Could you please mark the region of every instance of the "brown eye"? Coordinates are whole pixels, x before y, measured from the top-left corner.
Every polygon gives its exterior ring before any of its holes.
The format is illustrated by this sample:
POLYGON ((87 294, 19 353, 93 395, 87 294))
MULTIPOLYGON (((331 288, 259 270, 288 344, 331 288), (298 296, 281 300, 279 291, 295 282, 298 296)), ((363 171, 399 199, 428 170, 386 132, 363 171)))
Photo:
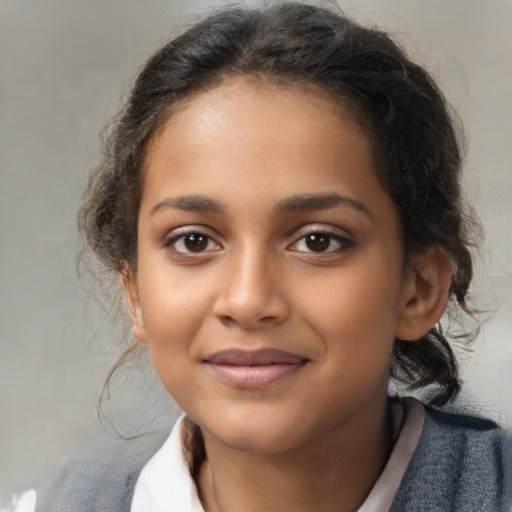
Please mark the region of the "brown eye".
POLYGON ((319 258, 320 255, 331 256, 341 255, 345 251, 354 246, 354 242, 351 238, 342 236, 339 234, 321 230, 311 230, 310 232, 303 235, 298 238, 297 241, 290 246, 291 250, 306 254, 312 255, 317 254, 319 258))
POLYGON ((166 242, 165 246, 173 250, 173 252, 185 255, 199 254, 219 250, 220 246, 209 236, 200 232, 191 232, 173 237, 166 242))
POLYGON ((316 234, 311 234, 304 237, 304 242, 307 248, 315 252, 321 252, 325 251, 330 247, 331 241, 331 236, 326 234, 318 233, 314 233, 316 234))
POLYGON ((202 234, 198 233, 191 233, 183 238, 183 244, 186 249, 191 252, 199 252, 204 251, 208 247, 208 243, 209 239, 208 237, 202 234))

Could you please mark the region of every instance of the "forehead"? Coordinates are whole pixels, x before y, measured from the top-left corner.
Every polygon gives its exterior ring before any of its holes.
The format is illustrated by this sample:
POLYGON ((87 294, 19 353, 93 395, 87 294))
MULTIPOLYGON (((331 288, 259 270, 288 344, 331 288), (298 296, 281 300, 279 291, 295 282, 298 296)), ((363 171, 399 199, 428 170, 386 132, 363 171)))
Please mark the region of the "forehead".
MULTIPOLYGON (((283 172, 293 165, 298 172, 297 160, 305 167, 320 156, 340 157, 342 139, 350 138, 351 152, 344 151, 343 159, 349 159, 353 154, 368 161, 373 158, 373 148, 360 114, 353 105, 343 103, 319 87, 306 84, 287 86, 257 79, 239 77, 233 78, 210 90, 196 94, 178 103, 151 138, 145 150, 144 171, 146 175, 156 164, 157 160, 169 159, 168 171, 174 173, 193 161, 196 168, 207 160, 212 162, 220 157, 225 159, 224 168, 229 160, 234 165, 242 165, 237 160, 258 160, 261 174, 266 168, 279 166, 283 172)), ((213 170, 212 164, 203 171, 213 170)))
MULTIPOLYGON (((196 96, 180 106, 154 136, 148 147, 144 169, 144 183, 139 215, 139 229, 162 204, 171 209, 190 210, 190 204, 183 208, 183 198, 207 199, 221 213, 249 228, 271 226, 279 214, 288 215, 291 208, 280 208, 295 197, 336 195, 343 198, 343 210, 349 218, 364 211, 375 221, 374 228, 387 233, 400 231, 396 207, 377 176, 371 141, 351 110, 316 90, 256 83, 237 78, 196 96), (348 204, 360 205, 349 213, 348 204)), ((212 208, 198 207, 197 200, 193 209, 213 213, 212 208)))

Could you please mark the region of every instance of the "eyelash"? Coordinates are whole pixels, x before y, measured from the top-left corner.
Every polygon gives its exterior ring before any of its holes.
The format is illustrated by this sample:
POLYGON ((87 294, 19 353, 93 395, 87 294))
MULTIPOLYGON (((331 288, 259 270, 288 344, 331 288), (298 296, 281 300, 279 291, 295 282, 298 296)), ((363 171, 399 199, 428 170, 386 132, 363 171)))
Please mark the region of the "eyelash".
MULTIPOLYGON (((342 236, 336 233, 331 232, 327 229, 318 228, 311 226, 307 231, 300 233, 300 237, 294 242, 288 246, 289 250, 306 255, 316 257, 320 257, 337 256, 354 246, 354 242, 351 238, 342 236), (308 242, 321 243, 327 244, 323 249, 321 244, 318 252, 307 246, 308 242), (300 245, 305 245, 306 249, 298 249, 300 245), (333 241, 337 247, 332 249, 333 241)), ((216 242, 214 238, 200 229, 192 228, 177 233, 165 240, 163 245, 166 249, 171 250, 176 255, 186 258, 192 258, 203 257, 220 250, 222 246, 216 242), (186 246, 187 239, 197 245, 195 246, 201 250, 195 251, 186 246), (205 242, 204 250, 200 245, 205 242), (197 237, 196 241, 193 237, 197 237), (214 245, 213 249, 210 245, 214 245)))
POLYGON ((189 230, 178 233, 165 240, 164 247, 171 250, 176 254, 186 257, 190 257, 188 255, 198 256, 199 255, 209 254, 220 249, 221 246, 209 235, 199 229, 189 229, 189 230), (206 240, 206 250, 195 251, 191 250, 178 250, 178 244, 184 245, 187 239, 193 241, 191 237, 197 237, 197 241, 195 243, 199 244, 201 241, 206 240), (207 247, 213 243, 216 247, 213 249, 207 247))
POLYGON ((319 227, 310 227, 307 232, 301 234, 300 238, 295 242, 289 246, 290 250, 307 254, 309 257, 314 256, 318 257, 337 256, 354 246, 354 242, 351 238, 342 236, 327 229, 319 227), (324 249, 317 251, 308 246, 309 250, 299 249, 296 248, 302 244, 307 246, 308 242, 309 237, 309 241, 318 242, 321 244, 326 241, 326 245, 324 249), (332 248, 333 241, 338 247, 332 248))

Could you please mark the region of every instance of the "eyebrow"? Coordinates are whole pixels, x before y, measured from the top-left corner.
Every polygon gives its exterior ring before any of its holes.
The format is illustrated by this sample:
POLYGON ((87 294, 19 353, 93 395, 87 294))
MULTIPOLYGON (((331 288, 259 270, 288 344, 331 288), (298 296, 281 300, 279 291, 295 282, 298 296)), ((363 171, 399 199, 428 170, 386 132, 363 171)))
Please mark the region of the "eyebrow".
POLYGON ((192 211, 218 214, 223 213, 227 210, 221 203, 213 199, 203 195, 194 194, 194 195, 179 196, 171 198, 167 198, 159 202, 152 207, 150 211, 151 216, 162 209, 167 208, 174 208, 186 211, 192 211))
POLYGON ((337 193, 321 193, 319 194, 297 194, 279 201, 276 208, 280 212, 290 212, 311 211, 327 209, 342 205, 346 205, 356 209, 367 215, 369 218, 373 218, 368 208, 362 203, 350 197, 341 195, 337 193))
MULTIPOLYGON (((341 195, 337 193, 327 193, 309 194, 297 194, 287 198, 278 201, 275 208, 277 212, 281 213, 311 211, 323 210, 342 205, 350 206, 360 211, 372 219, 373 217, 367 207, 362 203, 350 197, 341 195)), ((149 212, 150 216, 165 208, 173 208, 185 211, 219 214, 225 213, 227 209, 222 203, 207 196, 196 194, 166 198, 154 205, 149 212)))

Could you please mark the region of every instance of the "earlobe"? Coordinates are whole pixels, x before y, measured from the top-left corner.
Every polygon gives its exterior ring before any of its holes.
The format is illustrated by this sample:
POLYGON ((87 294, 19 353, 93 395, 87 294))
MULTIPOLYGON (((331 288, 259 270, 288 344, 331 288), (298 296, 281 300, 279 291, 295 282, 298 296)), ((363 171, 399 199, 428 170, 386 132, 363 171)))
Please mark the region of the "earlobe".
POLYGON ((123 290, 128 310, 132 324, 132 333, 137 340, 142 343, 146 343, 147 339, 139 296, 136 277, 132 271, 125 268, 120 274, 120 278, 121 286, 123 290))
POLYGON ((407 272, 401 311, 396 330, 397 339, 414 341, 419 339, 427 333, 441 318, 447 306, 452 275, 452 267, 449 257, 437 247, 433 247, 412 257, 407 272))

